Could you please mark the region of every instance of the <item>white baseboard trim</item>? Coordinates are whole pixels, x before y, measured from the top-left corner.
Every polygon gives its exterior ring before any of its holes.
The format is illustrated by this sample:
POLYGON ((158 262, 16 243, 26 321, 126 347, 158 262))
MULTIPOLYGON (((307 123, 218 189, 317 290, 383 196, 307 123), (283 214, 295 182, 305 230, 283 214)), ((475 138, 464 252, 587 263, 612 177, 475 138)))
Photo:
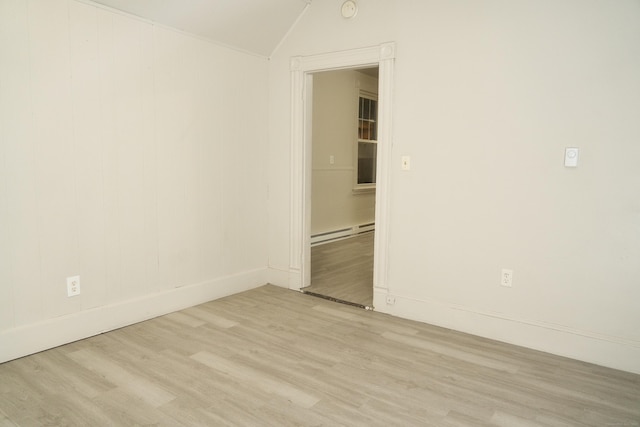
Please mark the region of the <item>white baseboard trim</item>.
POLYGON ((126 326, 186 308, 264 285, 268 280, 267 268, 263 268, 195 284, 172 289, 105 306, 95 308, 0 332, 0 363, 4 362, 126 326))
POLYGON ((288 269, 281 269, 274 267, 270 267, 267 273, 268 283, 280 287, 289 289, 290 278, 291 274, 288 269))
POLYGON ((625 371, 640 374, 640 341, 575 329, 569 327, 524 319, 512 318, 499 313, 481 312, 467 307, 435 301, 419 300, 389 294, 386 288, 374 288, 374 306, 377 311, 491 339, 578 360, 625 371), (394 300, 393 304, 387 304, 387 296, 394 300))

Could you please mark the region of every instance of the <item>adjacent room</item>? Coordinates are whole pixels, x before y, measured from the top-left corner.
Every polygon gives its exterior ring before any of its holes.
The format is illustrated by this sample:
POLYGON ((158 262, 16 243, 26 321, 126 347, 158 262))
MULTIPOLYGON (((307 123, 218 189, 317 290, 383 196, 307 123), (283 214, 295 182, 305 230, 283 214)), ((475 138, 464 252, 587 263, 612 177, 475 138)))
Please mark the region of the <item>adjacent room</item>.
POLYGON ((373 264, 375 221, 375 203, 377 150, 377 114, 378 68, 351 69, 319 72, 312 75, 311 136, 311 187, 310 262, 311 276, 308 286, 303 286, 304 292, 353 304, 365 308, 373 306, 373 264))
POLYGON ((394 425, 477 426, 640 425, 640 3, 636 0, 208 0, 0 0, 0 425, 394 425))

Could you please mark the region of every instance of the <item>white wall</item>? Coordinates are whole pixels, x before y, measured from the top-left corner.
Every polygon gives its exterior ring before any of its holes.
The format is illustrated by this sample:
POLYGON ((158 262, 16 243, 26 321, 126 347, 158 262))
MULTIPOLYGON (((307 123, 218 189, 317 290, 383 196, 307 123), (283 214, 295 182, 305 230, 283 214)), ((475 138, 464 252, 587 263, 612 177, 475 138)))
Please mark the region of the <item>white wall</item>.
POLYGON ((266 189, 268 60, 235 51, 89 4, 68 0, 0 0, 0 361, 266 283, 267 250, 266 189), (69 299, 66 294, 66 277, 80 274, 82 295, 69 299))
POLYGON ((355 154, 357 139, 358 96, 361 90, 376 94, 378 91, 376 78, 355 70, 337 71, 318 73, 313 76, 312 177, 312 196, 311 235, 374 222, 375 218, 375 192, 354 193, 355 154), (334 163, 330 164, 330 156, 334 157, 334 163))
POLYGON ((640 4, 633 0, 610 2, 574 0, 563 1, 439 0, 360 0, 357 17, 346 21, 339 15, 340 0, 314 2, 270 62, 270 262, 273 270, 289 270, 289 178, 288 174, 290 141, 289 59, 293 56, 332 52, 393 41, 397 42, 392 152, 391 193, 388 289, 380 290, 397 296, 395 306, 376 305, 375 309, 554 353, 640 373, 640 112, 640 4), (563 167, 564 147, 580 146, 580 166, 574 170, 563 167), (499 287, 500 268, 514 269, 513 288, 499 287), (411 155, 411 172, 400 171, 400 155, 411 155))

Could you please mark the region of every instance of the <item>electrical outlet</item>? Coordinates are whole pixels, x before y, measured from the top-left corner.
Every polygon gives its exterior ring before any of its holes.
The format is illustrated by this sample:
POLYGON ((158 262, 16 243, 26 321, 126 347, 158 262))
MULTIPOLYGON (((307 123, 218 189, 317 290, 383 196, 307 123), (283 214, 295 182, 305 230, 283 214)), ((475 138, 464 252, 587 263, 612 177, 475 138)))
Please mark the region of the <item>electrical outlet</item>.
POLYGON ((80 280, 79 276, 73 276, 67 278, 67 287, 68 297, 76 296, 80 294, 80 280))
POLYGON ((396 301, 395 297, 390 295, 387 295, 386 300, 386 304, 389 305, 394 305, 396 301))
POLYGON ((501 278, 501 286, 508 287, 512 287, 513 274, 513 270, 507 269, 502 269, 501 278))

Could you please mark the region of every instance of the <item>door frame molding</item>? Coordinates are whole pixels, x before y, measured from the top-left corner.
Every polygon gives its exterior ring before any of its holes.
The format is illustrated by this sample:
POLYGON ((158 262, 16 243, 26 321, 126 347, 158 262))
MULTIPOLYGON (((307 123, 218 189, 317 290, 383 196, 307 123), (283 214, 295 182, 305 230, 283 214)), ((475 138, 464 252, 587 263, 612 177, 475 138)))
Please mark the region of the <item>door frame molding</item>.
POLYGON ((377 173, 375 212, 376 226, 374 249, 374 267, 373 278, 374 294, 388 292, 387 275, 388 268, 387 253, 389 233, 390 187, 390 167, 392 151, 392 113, 394 69, 396 47, 394 41, 370 47, 315 55, 292 57, 290 62, 291 82, 291 121, 290 216, 290 236, 289 289, 298 290, 310 284, 311 270, 310 259, 311 179, 311 111, 313 80, 313 73, 317 72, 379 66, 377 173))

